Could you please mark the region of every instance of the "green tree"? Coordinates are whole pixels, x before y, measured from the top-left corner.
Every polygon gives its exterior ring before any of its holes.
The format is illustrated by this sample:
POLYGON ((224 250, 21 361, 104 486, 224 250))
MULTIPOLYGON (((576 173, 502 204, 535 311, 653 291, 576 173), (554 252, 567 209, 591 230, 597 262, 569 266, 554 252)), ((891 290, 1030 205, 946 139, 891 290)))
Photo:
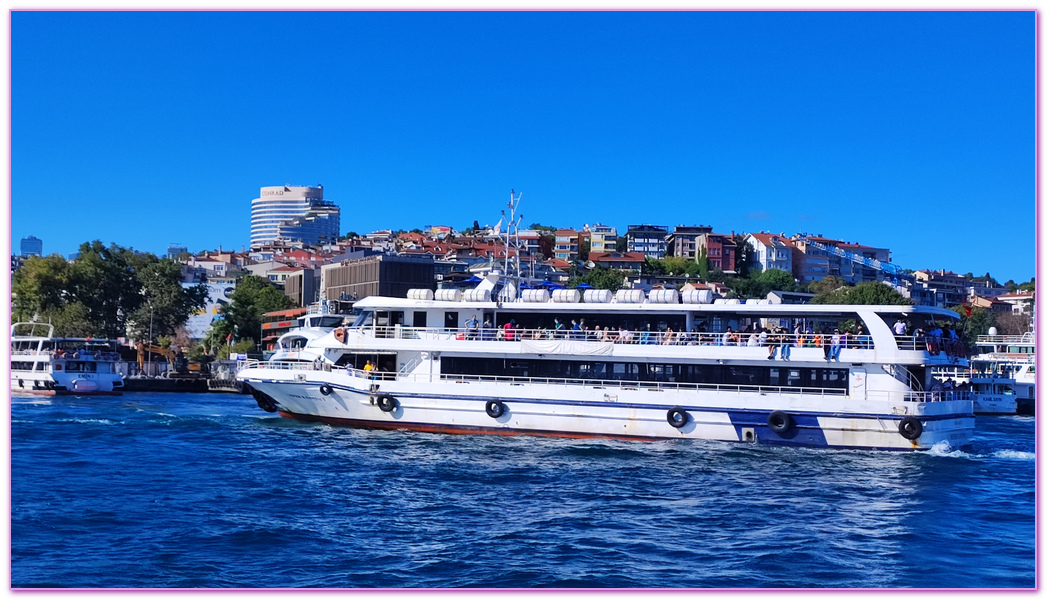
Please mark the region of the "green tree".
POLYGON ((578 263, 583 263, 587 261, 590 253, 591 248, 591 244, 590 239, 586 238, 581 241, 579 245, 578 258, 578 263))
POLYGON ((741 235, 735 235, 733 239, 735 250, 735 269, 739 277, 745 278, 750 276, 750 270, 753 259, 754 251, 753 247, 747 242, 745 236, 741 235))
POLYGON ((584 282, 598 289, 604 289, 616 291, 622 287, 625 279, 625 275, 622 271, 601 266, 597 266, 583 276, 571 279, 568 284, 569 287, 575 287, 584 282))
POLYGON ((849 284, 841 278, 830 275, 818 281, 811 282, 808 286, 809 292, 816 294, 821 294, 834 291, 843 288, 849 287, 849 284))
POLYGON ((643 274, 653 276, 662 276, 668 274, 664 259, 656 259, 649 256, 645 256, 644 263, 641 270, 643 274))
MULTIPOLYGON (((294 307, 294 302, 267 279, 251 275, 240 280, 230 297, 231 303, 221 306, 220 313, 224 317, 211 325, 216 331, 216 335, 222 340, 231 333, 234 340, 260 337, 262 315, 268 312, 288 309, 294 307)), ((211 339, 212 343, 217 340, 211 339)))
POLYGON ((144 293, 145 301, 128 319, 127 330, 128 334, 136 339, 148 339, 151 333, 154 339, 159 336, 173 336, 179 327, 183 326, 194 312, 203 308, 206 304, 208 293, 206 285, 202 284, 187 289, 182 286, 181 265, 166 258, 157 259, 153 257, 152 261, 141 266, 136 272, 144 293))
POLYGON ((912 301, 904 296, 888 285, 878 282, 864 282, 852 287, 845 287, 817 294, 811 302, 817 304, 852 304, 875 305, 911 305, 912 301))
POLYGON ((951 309, 959 314, 961 319, 957 330, 961 335, 961 340, 966 344, 969 349, 974 347, 974 343, 978 335, 987 335, 989 328, 996 325, 996 316, 990 311, 978 306, 971 307, 971 313, 969 317, 966 313, 966 308, 963 305, 951 307, 951 309))
POLYGON ((796 291, 796 282, 791 273, 780 269, 769 269, 754 274, 752 278, 757 281, 768 286, 768 292, 773 290, 786 291, 796 291))
POLYGON ((115 338, 124 335, 127 317, 139 308, 145 299, 133 266, 141 262, 132 252, 114 244, 107 247, 96 240, 81 244, 79 249, 80 255, 70 266, 69 289, 71 297, 86 308, 89 320, 96 329, 98 335, 108 338, 115 338))
MULTIPOLYGON (((28 321, 34 318, 42 318, 44 314, 59 311, 69 303, 68 288, 70 275, 68 262, 57 253, 45 257, 29 256, 18 270, 14 272, 12 279, 12 315, 16 321, 28 321)), ((59 335, 65 335, 64 331, 55 331, 59 335)))
POLYGON ((709 272, 710 270, 706 247, 703 246, 700 250, 696 261, 697 263, 697 268, 700 279, 705 282, 709 282, 709 272))
POLYGON ((620 236, 616 239, 615 250, 620 253, 626 253, 628 249, 628 238, 624 236, 620 236))

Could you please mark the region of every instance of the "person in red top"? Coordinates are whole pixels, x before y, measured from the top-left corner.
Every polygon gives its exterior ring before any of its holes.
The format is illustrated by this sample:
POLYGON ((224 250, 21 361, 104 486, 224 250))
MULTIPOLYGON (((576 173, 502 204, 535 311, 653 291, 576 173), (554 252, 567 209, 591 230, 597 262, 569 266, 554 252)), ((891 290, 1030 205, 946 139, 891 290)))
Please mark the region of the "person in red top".
POLYGON ((505 339, 508 341, 514 341, 514 336, 513 330, 515 327, 515 320, 511 320, 504 325, 505 339))

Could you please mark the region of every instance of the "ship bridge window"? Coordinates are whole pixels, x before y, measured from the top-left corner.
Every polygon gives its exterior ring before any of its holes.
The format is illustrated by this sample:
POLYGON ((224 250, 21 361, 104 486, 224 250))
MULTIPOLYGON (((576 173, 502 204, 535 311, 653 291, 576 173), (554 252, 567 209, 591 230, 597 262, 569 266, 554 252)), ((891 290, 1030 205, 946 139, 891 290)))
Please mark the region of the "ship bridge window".
POLYGON ((66 366, 66 371, 75 373, 80 372, 96 372, 96 363, 92 362, 73 361, 69 361, 66 366))
POLYGON ((351 327, 368 327, 374 324, 374 311, 364 311, 359 315, 353 323, 351 327))
POLYGON ((308 340, 304 337, 296 336, 294 337, 286 338, 280 342, 280 347, 284 349, 301 349, 305 347, 308 340))
POLYGON ((340 326, 343 322, 344 318, 340 316, 324 316, 319 319, 319 327, 325 327, 323 328, 332 327, 336 327, 340 326))

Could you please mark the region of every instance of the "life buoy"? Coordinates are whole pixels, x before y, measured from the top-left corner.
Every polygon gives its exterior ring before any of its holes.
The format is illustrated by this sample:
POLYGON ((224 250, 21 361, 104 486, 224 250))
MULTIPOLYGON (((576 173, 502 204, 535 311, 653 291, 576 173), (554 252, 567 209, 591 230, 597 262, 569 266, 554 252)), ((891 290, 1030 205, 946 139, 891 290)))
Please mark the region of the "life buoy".
POLYGON ((667 422, 675 428, 681 428, 689 422, 690 418, 688 413, 679 406, 675 406, 667 411, 667 422))
POLYGON ((335 339, 340 343, 345 343, 346 333, 345 329, 340 327, 340 328, 335 329, 334 334, 335 339))
POLYGON ((914 416, 905 416, 899 423, 898 429, 900 434, 903 437, 908 440, 916 440, 922 434, 923 428, 922 422, 914 416))
POLYGON ((319 388, 320 393, 326 396, 331 394, 333 390, 331 386, 326 384, 322 384, 319 388))
POLYGON ((397 407, 397 401, 393 397, 387 394, 377 395, 376 402, 379 408, 384 412, 391 412, 397 407))
POLYGON ((795 427, 795 421, 791 415, 781 410, 775 410, 768 416, 767 425, 774 433, 781 435, 787 433, 795 427))
POLYGON ((500 400, 491 400, 486 403, 485 411, 492 418, 497 418, 503 415, 506 409, 506 405, 500 400))

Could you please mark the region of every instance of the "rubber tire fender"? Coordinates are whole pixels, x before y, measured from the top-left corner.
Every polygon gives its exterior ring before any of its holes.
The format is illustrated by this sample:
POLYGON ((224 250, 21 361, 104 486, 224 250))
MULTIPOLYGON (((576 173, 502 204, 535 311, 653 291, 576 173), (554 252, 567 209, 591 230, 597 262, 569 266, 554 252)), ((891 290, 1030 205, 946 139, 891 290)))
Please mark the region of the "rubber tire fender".
POLYGON ((767 424, 768 428, 775 433, 781 435, 785 434, 792 430, 796 425, 795 420, 791 415, 786 412, 779 410, 775 410, 767 417, 767 424))
POLYGON ((667 412, 667 422, 673 427, 679 429, 686 425, 690 420, 690 415, 685 410, 678 406, 670 408, 667 412))
POLYGON ((330 385, 326 384, 321 384, 319 388, 320 393, 326 396, 332 393, 333 389, 330 385))
POLYGON ((383 412, 392 412, 397 407, 398 403, 391 395, 385 394, 377 395, 376 403, 383 412))
POLYGON ((919 438, 923 431, 923 425, 920 420, 913 416, 905 416, 899 423, 898 428, 900 435, 906 439, 912 441, 919 438))
POLYGON ((506 405, 501 400, 494 399, 487 401, 485 408, 487 415, 496 419, 502 416, 506 410, 506 405))

